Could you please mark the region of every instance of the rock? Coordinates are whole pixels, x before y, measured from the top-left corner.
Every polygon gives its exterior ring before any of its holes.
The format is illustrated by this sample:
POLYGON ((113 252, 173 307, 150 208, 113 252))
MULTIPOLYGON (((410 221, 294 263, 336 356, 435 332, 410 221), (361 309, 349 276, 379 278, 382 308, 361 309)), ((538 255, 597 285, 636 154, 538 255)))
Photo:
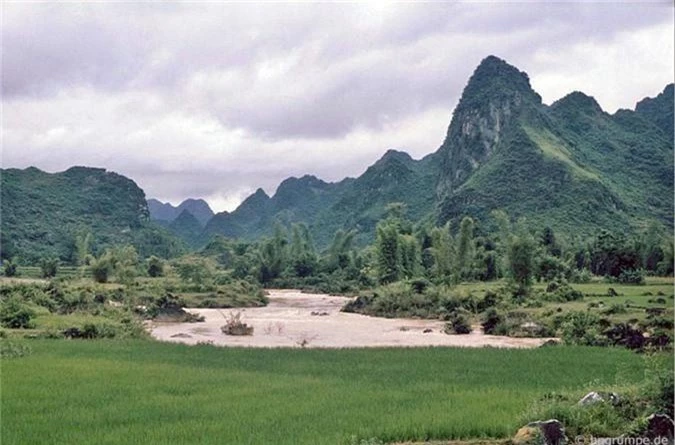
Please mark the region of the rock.
POLYGON ((581 399, 579 400, 578 405, 583 406, 588 406, 603 402, 610 402, 612 405, 616 405, 620 400, 619 395, 613 392, 596 392, 594 391, 587 394, 581 399))
MULTIPOLYGON (((647 427, 645 431, 645 436, 651 439, 662 438, 667 438, 667 443, 673 444, 675 425, 672 419, 667 414, 652 414, 647 419, 647 427)), ((665 441, 662 442, 662 445, 665 445, 665 441)))
POLYGON ((427 328, 423 330, 423 333, 430 333, 434 331, 430 328, 427 328))
POLYGON ((564 426, 556 419, 532 422, 518 430, 512 441, 514 445, 521 445, 537 443, 541 443, 544 445, 564 445, 568 442, 565 433, 564 426))
POLYGON ((192 338, 192 336, 188 334, 184 333, 178 333, 170 336, 172 337, 170 338, 192 338))

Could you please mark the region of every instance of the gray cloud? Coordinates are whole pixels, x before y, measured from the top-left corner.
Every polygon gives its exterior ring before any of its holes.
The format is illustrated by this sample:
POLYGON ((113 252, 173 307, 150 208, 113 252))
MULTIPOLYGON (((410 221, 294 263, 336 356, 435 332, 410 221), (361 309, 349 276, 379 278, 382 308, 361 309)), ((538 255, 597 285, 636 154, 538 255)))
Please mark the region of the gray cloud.
POLYGON ((74 164, 103 165, 134 177, 149 194, 176 201, 191 196, 209 196, 222 203, 235 203, 244 192, 262 186, 270 193, 285 176, 313 173, 330 180, 358 174, 388 148, 399 147, 419 156, 434 150, 442 141, 453 108, 474 67, 488 54, 496 54, 529 73, 534 86, 548 103, 575 89, 593 94, 608 111, 630 106, 646 95, 656 95, 673 77, 673 3, 629 4, 581 3, 465 3, 389 4, 285 3, 124 3, 4 4, 2 90, 4 106, 3 163, 7 166, 37 165, 52 171, 74 164))

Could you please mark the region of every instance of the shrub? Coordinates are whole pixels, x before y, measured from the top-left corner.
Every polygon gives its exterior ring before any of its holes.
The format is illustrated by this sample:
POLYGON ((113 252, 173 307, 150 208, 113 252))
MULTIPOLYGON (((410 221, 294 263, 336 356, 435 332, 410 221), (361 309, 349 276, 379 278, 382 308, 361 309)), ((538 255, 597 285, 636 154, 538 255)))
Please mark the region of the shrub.
POLYGON ((93 260, 90 265, 90 269, 92 274, 92 278, 99 283, 105 283, 107 282, 112 271, 112 265, 110 260, 108 256, 104 255, 98 259, 93 260))
POLYGON ((57 258, 42 258, 40 264, 41 274, 43 278, 52 278, 56 276, 59 262, 57 258))
POLYGON ((0 342, 0 358, 4 359, 11 358, 16 358, 26 356, 31 354, 32 350, 29 346, 15 343, 13 342, 0 342))
POLYGON ((87 323, 80 327, 74 327, 68 328, 63 331, 63 336, 67 338, 80 339, 115 338, 118 333, 118 329, 116 326, 106 323, 87 323))
POLYGON ((164 265, 163 261, 159 258, 155 256, 151 256, 147 262, 147 272, 150 277, 158 277, 163 276, 164 272, 164 265))
POLYGON ((619 346, 623 346, 629 349, 640 350, 645 346, 645 340, 644 333, 638 328, 633 326, 628 323, 619 323, 608 329, 604 333, 611 345, 619 346))
POLYGON ((0 323, 5 327, 15 329, 29 329, 34 327, 34 323, 32 320, 36 315, 34 311, 25 305, 16 297, 11 297, 10 299, 6 300, 0 309, 0 323))
POLYGON ((485 334, 494 335, 498 326, 503 322, 503 318, 496 309, 490 307, 485 313, 483 317, 482 327, 485 334))
POLYGON ((6 277, 13 277, 18 275, 17 266, 16 262, 9 260, 5 260, 3 268, 3 272, 6 277))
POLYGON ((449 321, 446 325, 445 329, 445 333, 451 333, 463 335, 468 334, 472 332, 472 328, 466 316, 458 312, 454 312, 451 316, 449 321))
POLYGON ((607 344, 606 338, 602 336, 600 332, 599 319, 596 315, 588 312, 577 311, 568 313, 563 319, 561 325, 561 335, 565 343, 570 344, 596 346, 602 346, 607 344))
POLYGON ((617 279, 618 283, 629 284, 645 284, 644 275, 644 271, 640 269, 632 270, 622 270, 617 279))
POLYGON ((235 313, 231 313, 228 318, 225 325, 221 326, 221 331, 226 335, 240 336, 247 335, 253 335, 254 330, 253 326, 249 326, 241 321, 241 315, 240 311, 235 313))
POLYGON ((416 279, 411 281, 411 286, 414 292, 419 294, 423 293, 428 289, 431 284, 429 280, 422 278, 418 279, 416 279))

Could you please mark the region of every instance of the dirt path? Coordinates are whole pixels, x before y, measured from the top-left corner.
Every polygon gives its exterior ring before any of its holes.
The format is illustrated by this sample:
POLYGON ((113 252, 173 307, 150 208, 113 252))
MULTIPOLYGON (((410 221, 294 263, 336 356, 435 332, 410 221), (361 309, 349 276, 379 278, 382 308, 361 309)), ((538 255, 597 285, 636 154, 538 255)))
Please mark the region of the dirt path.
POLYGON ((448 335, 442 332, 445 322, 430 320, 400 319, 387 319, 340 312, 341 307, 347 302, 347 298, 316 294, 306 294, 291 290, 270 290, 268 306, 259 308, 223 309, 187 309, 205 316, 204 323, 155 323, 150 328, 152 336, 158 340, 191 344, 206 342, 224 346, 275 347, 311 347, 322 348, 408 346, 447 346, 480 347, 487 346, 516 348, 537 347, 547 339, 511 338, 481 334, 479 327, 474 327, 474 332, 467 335, 448 335), (225 317, 237 312, 241 312, 242 321, 254 327, 254 334, 250 336, 228 336, 221 333, 220 328, 225 322, 225 317))

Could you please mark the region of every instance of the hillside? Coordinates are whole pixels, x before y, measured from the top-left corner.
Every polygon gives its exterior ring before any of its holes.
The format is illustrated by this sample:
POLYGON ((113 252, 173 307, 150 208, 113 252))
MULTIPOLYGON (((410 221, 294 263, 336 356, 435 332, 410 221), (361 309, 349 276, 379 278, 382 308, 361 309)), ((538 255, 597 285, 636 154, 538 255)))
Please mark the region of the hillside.
POLYGON ((568 233, 591 233, 599 228, 630 230, 640 227, 653 219, 672 226, 673 201, 673 140, 637 112, 623 111, 613 116, 604 112, 593 98, 579 92, 573 92, 548 107, 542 104, 538 95, 531 89, 527 75, 495 57, 488 57, 477 68, 464 91, 454 115, 445 141, 439 150, 443 166, 439 182, 439 223, 469 215, 485 220, 492 210, 504 209, 513 217, 525 217, 535 226, 549 225, 568 233))
POLYGON ((90 232, 93 236, 93 251, 98 252, 106 246, 122 243, 134 244, 141 255, 157 254, 166 257, 180 251, 180 243, 163 229, 151 223, 144 193, 133 181, 123 176, 99 168, 73 167, 63 172, 50 174, 32 167, 23 170, 17 169, 1 169, 1 202, 2 218, 0 228, 1 255, 3 259, 16 257, 28 263, 35 263, 42 257, 53 256, 72 263, 75 259, 75 237, 90 232))
POLYGON ((218 213, 207 225, 202 239, 206 240, 214 234, 252 240, 270 233, 277 223, 287 227, 294 223, 305 223, 310 229, 316 244, 326 247, 337 230, 356 230, 359 234, 357 241, 362 243, 371 241, 377 221, 384 217, 386 206, 394 201, 406 204, 408 215, 416 221, 431 213, 434 207, 434 197, 432 191, 435 185, 437 173, 431 156, 416 162, 408 154, 390 149, 385 155, 356 179, 348 178, 336 183, 327 183, 315 177, 307 175, 300 178, 289 178, 281 183, 273 197, 269 197, 261 188, 249 197, 233 212, 218 213))
POLYGON ((543 104, 541 98, 531 87, 528 75, 495 56, 489 56, 481 62, 469 80, 455 110, 444 141, 436 152, 417 162, 404 152, 390 150, 360 177, 330 184, 310 176, 286 179, 272 198, 259 190, 234 211, 217 214, 206 226, 203 240, 214 234, 251 239, 270 233, 276 223, 306 222, 319 246, 327 245, 336 229, 358 230, 361 243, 372 239, 375 225, 391 202, 405 202, 408 215, 414 221, 456 222, 466 214, 486 222, 493 210, 502 209, 515 218, 524 216, 532 227, 550 226, 565 233, 592 234, 599 228, 634 230, 654 220, 672 228, 673 200, 673 84, 655 98, 645 98, 638 103, 635 110, 621 110, 613 115, 604 112, 593 98, 576 91, 549 106, 543 104))

